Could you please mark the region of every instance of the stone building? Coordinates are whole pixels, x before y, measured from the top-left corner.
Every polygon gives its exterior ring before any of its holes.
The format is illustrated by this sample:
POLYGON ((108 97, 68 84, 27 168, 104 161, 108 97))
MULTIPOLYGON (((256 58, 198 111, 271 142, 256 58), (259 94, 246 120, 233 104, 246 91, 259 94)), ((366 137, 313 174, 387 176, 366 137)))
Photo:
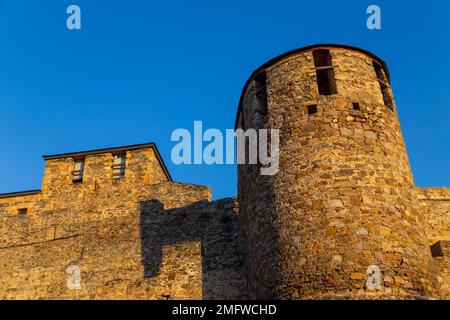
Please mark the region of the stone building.
POLYGON ((209 187, 173 182, 154 143, 47 156, 42 190, 38 190, 0 195, 0 299, 355 299, 450 299, 450 188, 415 188, 390 85, 390 76, 385 63, 370 52, 344 45, 316 45, 291 51, 273 59, 256 70, 245 84, 238 107, 236 128, 280 129, 280 171, 274 176, 260 176, 260 165, 238 165, 238 197, 212 201, 209 187))
POLYGON ((390 76, 385 63, 370 52, 344 45, 316 45, 288 52, 268 62, 255 71, 245 85, 240 100, 235 128, 280 129, 280 165, 278 174, 271 176, 259 175, 259 165, 243 165, 238 168, 240 219, 248 294, 250 298, 305 299, 364 298, 388 299, 393 298, 417 299, 438 298, 450 298, 450 268, 448 250, 450 243, 450 190, 446 188, 438 189, 421 189, 415 187, 390 85, 390 76))
POLYGON ((237 202, 234 198, 211 202, 211 190, 207 187, 174 182, 169 174, 155 145, 150 143, 140 145, 47 156, 42 190, 0 195, 0 299, 217 299, 239 299, 245 292, 243 270, 243 257, 238 234, 237 202))

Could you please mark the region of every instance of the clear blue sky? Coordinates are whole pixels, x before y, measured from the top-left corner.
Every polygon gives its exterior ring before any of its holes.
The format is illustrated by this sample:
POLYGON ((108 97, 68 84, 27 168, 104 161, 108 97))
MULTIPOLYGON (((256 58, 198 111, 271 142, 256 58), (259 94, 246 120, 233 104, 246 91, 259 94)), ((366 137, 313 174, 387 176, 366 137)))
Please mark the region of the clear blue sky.
POLYGON ((194 120, 202 120, 205 128, 232 129, 241 88, 252 71, 271 58, 293 48, 327 42, 355 45, 372 51, 387 62, 392 75, 392 84, 417 186, 450 186, 449 158, 450 154, 450 1, 324 1, 175 1, 35 0, 0 0, 0 193, 40 188, 44 165, 41 155, 154 141, 158 146, 175 180, 212 186, 215 199, 236 194, 236 166, 175 166, 170 162, 171 132, 178 127, 192 128, 194 120), (82 31, 70 31, 65 27, 66 9, 69 4, 78 4, 82 11, 82 31), (375 3, 382 8, 382 31, 369 31, 366 27, 366 7, 375 3))

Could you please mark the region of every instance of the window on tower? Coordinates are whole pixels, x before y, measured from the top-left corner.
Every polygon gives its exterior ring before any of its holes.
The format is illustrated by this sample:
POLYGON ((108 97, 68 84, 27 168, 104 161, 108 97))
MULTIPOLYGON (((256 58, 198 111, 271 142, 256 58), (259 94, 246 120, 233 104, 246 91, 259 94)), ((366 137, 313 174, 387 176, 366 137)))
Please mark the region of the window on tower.
POLYGON ((314 50, 313 53, 314 62, 316 69, 316 74, 318 89, 320 95, 331 95, 337 93, 334 74, 334 69, 331 58, 330 51, 326 49, 320 49, 318 50, 314 50))
POLYGON ((373 65, 377 78, 383 98, 384 104, 392 110, 393 110, 393 103, 390 91, 390 87, 386 76, 383 69, 380 64, 374 61, 373 60, 373 65))
POLYGON ((307 111, 308 115, 313 115, 317 113, 318 112, 317 107, 317 105, 308 105, 307 107, 307 111))
POLYGON ((254 82, 255 86, 255 96, 257 100, 259 105, 257 109, 254 111, 259 111, 263 114, 261 115, 266 115, 268 112, 267 91, 267 83, 266 72, 264 71, 256 75, 254 82))

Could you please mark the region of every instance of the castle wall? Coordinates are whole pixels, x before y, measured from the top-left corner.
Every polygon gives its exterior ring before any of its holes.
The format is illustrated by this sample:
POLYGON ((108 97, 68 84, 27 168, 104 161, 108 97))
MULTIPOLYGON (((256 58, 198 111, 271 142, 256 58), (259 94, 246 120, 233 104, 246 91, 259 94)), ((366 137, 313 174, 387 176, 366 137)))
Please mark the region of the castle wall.
POLYGON ((432 264, 433 264, 434 272, 436 276, 436 280, 439 286, 442 299, 450 299, 450 188, 416 188, 417 197, 420 201, 420 210, 422 210, 425 216, 426 224, 427 238, 428 244, 434 252, 432 264))
POLYGON ((127 151, 125 177, 113 179, 113 152, 80 153, 86 158, 82 184, 72 182, 73 156, 47 157, 42 191, 0 196, 0 299, 353 299, 450 299, 450 192, 448 188, 415 188, 395 106, 386 105, 373 65, 374 55, 343 47, 330 47, 337 94, 319 95, 315 63, 310 49, 285 56, 264 66, 263 74, 257 74, 249 81, 241 98, 238 127, 244 129, 280 129, 280 171, 274 176, 261 176, 260 165, 238 165, 239 205, 236 197, 211 202, 211 191, 208 187, 172 182, 153 147, 135 147, 127 151), (79 290, 69 288, 70 267, 80 267, 81 281, 79 290), (370 287, 370 268, 380 269, 380 287, 370 287), (29 209, 24 217, 19 214, 23 208, 29 209))
POLYGON ((158 201, 143 203, 143 231, 144 264, 147 276, 165 277, 166 292, 173 298, 204 299, 241 299, 246 298, 246 285, 243 265, 244 261, 240 238, 240 233, 237 214, 238 208, 236 199, 230 198, 209 203, 205 202, 199 202, 191 205, 170 210, 164 210, 158 201), (172 250, 173 254, 184 255, 185 248, 181 248, 181 244, 190 244, 191 254, 195 262, 200 265, 200 269, 194 268, 188 268, 186 274, 196 275, 195 280, 181 281, 185 272, 178 272, 176 268, 186 268, 186 260, 176 261, 170 270, 166 272, 162 267, 160 272, 154 267, 165 263, 164 254, 161 261, 159 252, 172 250), (181 296, 174 287, 180 287, 184 290, 181 296))
MULTIPOLYGON (((67 298, 116 298, 163 298, 157 294, 164 293, 167 287, 160 288, 163 277, 146 280, 142 261, 141 214, 140 201, 157 198, 168 208, 187 205, 205 199, 210 199, 210 190, 204 187, 166 182, 161 184, 150 185, 136 197, 130 197, 125 193, 89 200, 89 205, 82 202, 72 202, 70 208, 43 212, 36 212, 31 216, 24 217, 12 216, 1 216, 1 225, 0 270, 3 275, 0 281, 0 294, 2 298, 52 299, 67 298), (66 269, 73 264, 79 265, 82 273, 82 290, 69 290, 66 285, 67 278, 66 269), (166 191, 159 194, 160 189, 166 191)), ((170 261, 185 262, 185 266, 171 272, 188 274, 186 267, 193 274, 201 275, 201 268, 192 263, 199 260, 199 256, 194 257, 188 253, 194 249, 190 248, 191 243, 180 243, 179 246, 186 246, 185 250, 171 252, 163 258, 174 268, 170 261)))
MULTIPOLYGON (((132 198, 120 200, 114 208, 104 202, 115 213, 108 216, 86 217, 89 213, 75 205, 69 210, 47 212, 45 218, 38 215, 27 217, 4 218, 0 251, 0 271, 3 275, 0 281, 0 298, 5 299, 162 299, 241 298, 245 292, 242 262, 235 203, 232 199, 217 203, 209 203, 210 193, 208 188, 185 184, 163 183, 147 187, 145 199, 158 195, 156 200, 137 202, 132 198), (65 270, 72 265, 78 265, 81 269, 81 290, 68 290, 66 282, 69 277, 65 270)), ((102 208, 102 202, 90 204, 102 208)))
POLYGON ((112 179, 112 154, 87 155, 83 182, 74 184, 71 180, 73 167, 73 158, 63 158, 47 161, 42 193, 29 196, 0 199, 0 299, 168 299, 235 298, 242 297, 244 285, 242 259, 236 215, 237 210, 235 200, 231 199, 210 204, 211 192, 208 187, 169 182, 151 149, 128 151, 126 173, 123 179, 112 179), (81 290, 75 290, 67 288, 67 281, 70 277, 68 267, 78 265, 81 272, 81 290), (24 207, 29 209, 27 216, 19 216, 18 209, 24 207))
POLYGON ((417 188, 416 193, 425 216, 428 244, 431 245, 441 240, 450 240, 450 188, 417 188))
POLYGON ((424 214, 418 211, 410 167, 395 108, 391 109, 384 104, 371 57, 361 52, 338 48, 330 48, 338 94, 319 95, 316 80, 316 71, 311 51, 301 52, 285 58, 266 67, 268 107, 267 116, 259 115, 257 99, 250 83, 242 102, 241 125, 242 129, 263 127, 280 129, 280 171, 273 177, 259 177, 258 165, 240 165, 238 169, 241 225, 244 235, 245 256, 251 256, 246 265, 250 297, 287 299, 308 298, 424 298, 435 295, 436 289, 430 275, 431 254, 426 239, 424 214), (374 265, 381 269, 381 289, 367 289, 368 267, 374 265), (308 114, 307 105, 317 105, 317 114, 308 114), (360 103, 360 110, 353 110, 353 102, 360 103), (268 268, 260 266, 267 258, 268 268))

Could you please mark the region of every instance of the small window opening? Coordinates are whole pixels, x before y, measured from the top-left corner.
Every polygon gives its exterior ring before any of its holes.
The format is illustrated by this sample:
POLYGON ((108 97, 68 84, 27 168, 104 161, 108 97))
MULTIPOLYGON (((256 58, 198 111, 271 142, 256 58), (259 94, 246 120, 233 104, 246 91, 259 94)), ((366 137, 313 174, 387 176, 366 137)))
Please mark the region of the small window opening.
POLYGON ((18 209, 18 213, 20 217, 21 216, 23 217, 28 215, 28 209, 26 208, 20 208, 22 209, 18 209))
POLYGON ((317 105, 308 105, 307 107, 308 115, 312 115, 317 113, 318 112, 317 107, 317 105))
POLYGON ((331 55, 329 50, 320 49, 318 50, 314 50, 313 53, 314 62, 316 69, 316 74, 318 89, 320 95, 331 95, 337 93, 336 85, 335 80, 334 73, 334 69, 332 63, 331 55))
POLYGON ((381 65, 374 61, 373 60, 373 64, 375 71, 380 87, 380 88, 385 106, 386 106, 392 110, 393 110, 393 103, 390 91, 390 87, 387 78, 381 65))
POLYGON ((331 69, 326 69, 324 70, 318 70, 316 71, 317 81, 319 92, 320 95, 331 95, 337 92, 334 84, 335 83, 334 76, 334 71, 331 69))
POLYGON ((331 58, 330 51, 326 49, 321 49, 317 50, 314 50, 313 53, 314 63, 316 68, 319 67, 328 67, 332 66, 332 62, 331 58))
POLYGON ((72 172, 72 181, 75 183, 81 183, 83 180, 84 172, 85 160, 83 159, 74 159, 74 164, 72 172))
POLYGON ((126 154, 117 154, 113 156, 113 163, 112 167, 113 171, 113 178, 115 179, 119 179, 124 177, 125 175, 126 154))
POLYGON ((256 111, 260 111, 265 116, 268 112, 267 91, 267 82, 266 73, 267 72, 263 71, 256 76, 254 81, 255 87, 255 96, 257 99, 259 104, 256 110, 256 111))
POLYGON ((359 103, 355 102, 351 105, 353 105, 353 110, 361 110, 360 105, 359 103))

